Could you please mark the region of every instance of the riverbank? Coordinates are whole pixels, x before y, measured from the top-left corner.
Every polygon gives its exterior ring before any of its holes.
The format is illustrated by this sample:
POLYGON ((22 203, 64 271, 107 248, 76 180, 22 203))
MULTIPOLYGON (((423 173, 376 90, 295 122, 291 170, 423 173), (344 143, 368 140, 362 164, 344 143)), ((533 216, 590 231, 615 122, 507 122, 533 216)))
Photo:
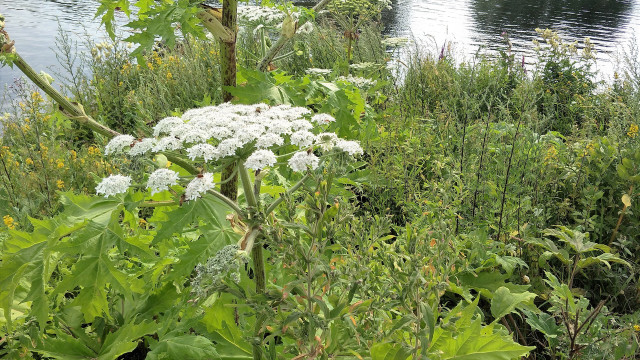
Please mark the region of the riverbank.
POLYGON ((374 20, 353 31, 344 30, 331 14, 318 17, 314 27, 298 35, 264 73, 256 69, 267 40, 258 24, 243 24, 239 39, 237 86, 229 89, 236 105, 222 105, 219 49, 214 41, 190 39, 173 48, 159 46, 135 61, 121 41, 91 44, 88 71, 72 72, 64 89, 87 116, 125 135, 111 139, 88 130, 29 85, 22 88, 14 110, 2 118, 6 130, 0 150, 0 213, 3 217, 0 275, 0 298, 10 299, 12 323, 0 313, 0 325, 7 334, 0 345, 0 354, 67 358, 78 352, 111 359, 178 358, 188 351, 191 357, 279 358, 350 357, 366 359, 427 357, 441 359, 489 357, 514 360, 526 356, 579 359, 632 358, 638 354, 640 221, 636 215, 640 174, 640 67, 633 49, 612 82, 600 87, 589 42, 577 48, 550 29, 537 32, 536 67, 526 67, 505 36, 497 54, 460 62, 449 49, 407 51, 404 60, 392 56, 406 46, 406 39, 386 38, 374 20), (234 200, 221 194, 219 184, 229 182, 235 172, 241 179, 234 200), (221 173, 229 165, 236 168, 229 176, 221 173))

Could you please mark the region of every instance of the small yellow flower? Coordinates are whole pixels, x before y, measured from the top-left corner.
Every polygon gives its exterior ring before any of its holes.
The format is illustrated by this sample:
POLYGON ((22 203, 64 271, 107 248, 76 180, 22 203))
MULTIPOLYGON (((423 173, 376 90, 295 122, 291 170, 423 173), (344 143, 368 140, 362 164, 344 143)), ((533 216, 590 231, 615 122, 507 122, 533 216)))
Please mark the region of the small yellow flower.
POLYGON ((148 62, 147 65, 148 68, 153 71, 154 69, 153 64, 150 62, 148 62))
POLYGON ((170 80, 173 78, 172 74, 171 72, 167 72, 167 79, 170 80))
POLYGON ((57 180, 57 184, 56 182, 57 188, 62 189, 64 188, 64 181, 62 180, 57 180))
POLYGON ((88 149, 89 156, 90 155, 100 155, 100 149, 94 146, 90 146, 88 149))
POLYGON ((639 130, 639 126, 636 124, 631 124, 627 133, 627 135, 631 138, 635 138, 638 134, 639 130))
POLYGON ((29 157, 25 159, 26 164, 31 166, 32 165, 34 164, 33 160, 29 157))
POLYGON ((57 168, 64 168, 65 165, 62 159, 58 159, 57 158, 56 163, 57 168))
POLYGON ((633 327, 635 331, 640 332, 640 325, 636 324, 633 326, 633 327))
POLYGON ((77 152, 75 150, 71 150, 70 152, 72 157, 72 161, 73 160, 75 161, 77 158, 77 152))
POLYGON ((10 215, 6 215, 3 217, 3 221, 4 223, 8 228, 12 230, 15 229, 15 221, 10 215))

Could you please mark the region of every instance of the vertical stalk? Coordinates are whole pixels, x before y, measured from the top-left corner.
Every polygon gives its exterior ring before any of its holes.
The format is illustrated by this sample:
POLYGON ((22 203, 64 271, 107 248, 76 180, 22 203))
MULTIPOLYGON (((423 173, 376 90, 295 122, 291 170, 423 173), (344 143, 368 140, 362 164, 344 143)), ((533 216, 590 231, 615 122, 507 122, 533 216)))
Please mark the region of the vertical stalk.
POLYGON ((514 139, 510 155, 508 162, 504 185, 503 190, 501 204, 500 216, 499 223, 497 240, 499 241, 501 233, 503 216, 504 212, 504 208, 507 190, 510 171, 512 163, 513 156, 517 141, 517 138, 519 134, 519 129, 522 122, 523 121, 519 120, 514 137, 514 139))
MULTIPOLYGON (((236 58, 237 10, 238 0, 225 0, 223 4, 222 15, 222 25, 231 30, 233 35, 232 41, 221 41, 220 45, 222 80, 223 89, 222 92, 224 102, 228 102, 232 100, 234 96, 224 87, 236 87, 236 81, 237 65, 236 58)), ((231 178, 231 180, 221 185, 221 193, 233 201, 237 200, 237 192, 238 182, 237 175, 234 174, 234 164, 231 164, 222 171, 222 178, 231 178)))

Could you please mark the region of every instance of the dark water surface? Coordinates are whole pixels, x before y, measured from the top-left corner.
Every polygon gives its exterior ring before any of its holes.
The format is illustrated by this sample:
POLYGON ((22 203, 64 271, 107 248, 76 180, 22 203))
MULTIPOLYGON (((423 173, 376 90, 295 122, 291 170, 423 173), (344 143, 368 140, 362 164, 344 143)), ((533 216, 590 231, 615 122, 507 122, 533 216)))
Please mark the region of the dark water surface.
MULTIPOLYGON (((635 34, 640 34, 640 0, 427 0, 394 0, 393 9, 384 15, 388 34, 400 36, 411 36, 433 49, 438 49, 445 43, 450 43, 461 55, 472 55, 480 46, 496 50, 501 42, 501 33, 506 30, 516 50, 530 56, 532 52, 531 40, 535 37, 535 28, 552 28, 560 31, 564 38, 571 41, 590 37, 598 50, 598 66, 602 71, 611 72, 610 58, 617 46, 627 44, 635 34)), ((0 11, 6 18, 6 29, 16 43, 16 48, 29 63, 38 71, 44 70, 50 72, 49 68, 58 64, 53 48, 59 22, 62 29, 76 39, 80 39, 87 31, 95 37, 105 37, 99 28, 100 20, 93 18, 99 3, 95 0, 0 0, 0 11)), ((5 68, 0 69, 0 92, 19 75, 18 71, 5 68)))
POLYGON ((466 55, 471 55, 481 48, 492 50, 503 48, 502 33, 507 32, 516 52, 528 56, 534 54, 532 40, 536 37, 535 28, 557 30, 568 43, 577 40, 582 43, 585 37, 589 37, 596 46, 599 70, 610 74, 613 70, 612 57, 616 54, 620 46, 628 46, 632 38, 640 36, 640 0, 397 0, 393 9, 386 15, 387 31, 391 34, 410 36, 414 38, 420 43, 438 50, 446 43, 451 43, 457 52, 466 55))

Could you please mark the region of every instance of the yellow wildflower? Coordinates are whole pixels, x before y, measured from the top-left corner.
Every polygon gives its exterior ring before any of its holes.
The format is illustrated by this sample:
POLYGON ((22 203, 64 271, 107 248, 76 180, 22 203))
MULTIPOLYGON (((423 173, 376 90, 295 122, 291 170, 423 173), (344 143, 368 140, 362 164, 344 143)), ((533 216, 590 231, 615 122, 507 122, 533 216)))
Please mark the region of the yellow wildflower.
POLYGON ((153 71, 154 69, 152 62, 148 62, 147 65, 148 68, 153 71))
POLYGON ((633 326, 633 327, 635 331, 640 332, 640 325, 636 324, 633 326))
POLYGON ((4 223, 8 228, 12 230, 15 229, 15 220, 9 215, 5 215, 3 218, 4 223))
POLYGON ((639 126, 636 124, 631 124, 627 133, 628 136, 632 138, 635 138, 638 134, 639 130, 639 126))
POLYGON ((100 155, 100 149, 94 146, 90 146, 88 149, 89 156, 90 155, 100 155))
POLYGON ((167 79, 170 80, 173 78, 172 74, 169 70, 167 73, 167 79))
POLYGON ((75 161, 77 158, 77 152, 75 150, 71 150, 70 152, 72 157, 72 161, 73 160, 75 161))
POLYGON ((64 187, 64 181, 62 180, 57 180, 56 184, 59 189, 63 189, 64 187))
POLYGON ((28 165, 32 165, 34 164, 33 160, 29 157, 25 159, 26 164, 28 165))
POLYGON ((64 168, 65 165, 62 159, 58 159, 57 158, 56 163, 57 168, 64 168))

